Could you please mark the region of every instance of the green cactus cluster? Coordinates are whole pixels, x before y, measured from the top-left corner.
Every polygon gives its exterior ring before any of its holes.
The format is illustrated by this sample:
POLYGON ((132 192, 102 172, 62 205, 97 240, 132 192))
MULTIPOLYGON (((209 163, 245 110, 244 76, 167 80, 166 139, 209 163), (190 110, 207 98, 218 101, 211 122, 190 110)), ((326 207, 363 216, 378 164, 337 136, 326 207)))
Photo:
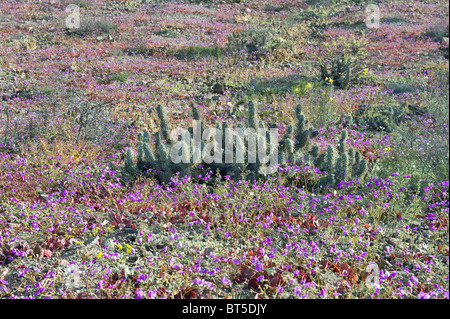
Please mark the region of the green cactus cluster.
POLYGON ((321 70, 321 79, 327 84, 332 84, 336 87, 343 89, 347 87, 351 79, 351 71, 353 62, 351 57, 347 57, 343 55, 340 59, 335 60, 331 65, 331 69, 329 72, 327 65, 322 61, 318 62, 321 70))
MULTIPOLYGON (((125 164, 122 170, 125 176, 131 177, 141 173, 149 174, 162 182, 168 182, 174 174, 196 177, 200 175, 204 176, 209 171, 238 180, 242 178, 249 180, 256 180, 272 174, 262 171, 274 162, 283 168, 295 166, 299 167, 310 166, 326 172, 326 176, 320 179, 319 185, 323 187, 332 186, 340 181, 363 176, 367 171, 367 162, 352 148, 348 148, 346 141, 348 134, 344 129, 338 147, 329 146, 327 150, 320 152, 317 142, 312 145, 312 140, 320 133, 310 127, 300 105, 296 107, 297 124, 288 126, 284 135, 278 142, 278 134, 271 135, 270 128, 278 128, 277 124, 270 124, 268 129, 263 122, 259 120, 256 106, 251 100, 248 104, 249 116, 244 124, 239 124, 234 130, 232 135, 227 133, 228 124, 217 123, 214 131, 206 126, 198 109, 192 103, 193 120, 200 125, 193 125, 184 131, 185 136, 178 135, 178 139, 171 139, 171 131, 166 110, 158 104, 157 113, 160 123, 160 132, 155 133, 153 137, 155 146, 153 148, 149 134, 146 130, 138 135, 139 142, 137 154, 130 147, 126 153, 125 164), (258 152, 261 147, 266 149, 262 160, 258 152), (273 138, 277 138, 277 143, 271 143, 273 138), (193 139, 196 133, 201 139, 193 139), (246 130, 251 133, 243 134, 246 130), (174 155, 178 160, 173 160, 174 155)), ((292 177, 293 170, 275 170, 275 174, 286 174, 283 179, 288 183, 292 177)))
POLYGON ((319 187, 324 188, 328 186, 333 186, 343 181, 356 178, 362 178, 368 173, 368 164, 366 159, 362 158, 360 153, 347 145, 348 131, 343 129, 337 148, 329 145, 326 151, 319 155, 317 142, 314 144, 310 152, 310 159, 313 165, 321 170, 326 172, 327 174, 319 180, 319 187))

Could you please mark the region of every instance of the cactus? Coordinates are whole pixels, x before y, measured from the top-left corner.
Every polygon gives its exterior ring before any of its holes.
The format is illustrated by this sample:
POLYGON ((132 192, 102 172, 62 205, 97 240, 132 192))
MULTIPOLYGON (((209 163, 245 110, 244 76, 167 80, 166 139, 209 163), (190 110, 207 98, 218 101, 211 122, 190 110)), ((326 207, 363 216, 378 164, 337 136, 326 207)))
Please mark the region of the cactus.
POLYGON ((170 140, 169 135, 169 123, 166 110, 160 105, 158 105, 157 108, 157 113, 160 120, 160 124, 163 140, 164 138, 167 142, 168 141, 170 140))
POLYGON ((340 87, 343 89, 345 89, 348 85, 350 81, 351 75, 351 70, 350 61, 346 63, 345 70, 345 77, 342 77, 341 80, 340 87))
POLYGON ((328 73, 328 67, 323 61, 319 61, 319 65, 321 70, 321 79, 327 84, 331 83, 335 86, 344 89, 347 87, 351 79, 351 68, 355 61, 352 61, 351 57, 346 57, 343 55, 340 57, 335 59, 331 64, 331 69, 328 73))
POLYGON ((248 125, 249 128, 253 128, 256 131, 258 128, 257 124, 258 124, 257 116, 256 112, 256 108, 253 102, 251 100, 248 105, 249 112, 248 125))
POLYGON ((347 130, 343 130, 338 144, 337 151, 330 145, 326 151, 319 155, 318 150, 318 144, 314 145, 309 153, 312 156, 314 165, 320 168, 328 174, 319 180, 319 187, 323 188, 336 185, 351 178, 361 178, 365 176, 368 170, 367 161, 361 158, 360 152, 355 152, 353 148, 348 149, 346 141, 348 134, 347 130))
POLYGON ((130 148, 128 148, 126 153, 125 164, 125 169, 128 173, 132 174, 136 172, 137 168, 136 169, 135 159, 135 155, 134 151, 130 148))
POLYGON ((348 134, 347 130, 343 130, 341 134, 341 139, 339 140, 338 149, 340 155, 342 155, 346 150, 346 140, 348 136, 348 134))
MULTIPOLYGON (((123 170, 126 178, 139 173, 151 175, 161 182, 168 182, 175 173, 179 173, 182 177, 204 175, 207 171, 219 172, 221 176, 229 175, 232 179, 239 180, 243 172, 246 179, 254 179, 265 178, 260 169, 268 167, 268 163, 261 160, 258 152, 260 147, 265 147, 266 153, 260 155, 272 157, 276 155, 275 150, 270 148, 270 134, 263 122, 259 120, 256 106, 252 101, 249 105, 250 115, 245 126, 239 124, 233 136, 227 134, 228 123, 216 123, 214 137, 212 131, 201 122, 199 127, 189 127, 184 134, 190 134, 176 144, 179 148, 177 154, 171 153, 176 142, 169 139, 169 128, 166 111, 160 105, 157 109, 161 130, 153 135, 156 144, 153 151, 150 141, 150 134, 145 131, 139 134, 138 150, 137 155, 130 147, 126 153, 125 164, 123 170), (187 145, 184 141, 192 141, 186 137, 193 137, 194 130, 199 130, 195 133, 203 138, 197 146, 192 142, 187 145), (242 133, 249 128, 254 129, 255 134, 251 136, 242 133), (208 161, 201 155, 209 151, 213 153, 208 161), (171 160, 175 154, 180 161, 176 163, 171 160), (256 141, 255 147, 250 147, 249 141, 256 141), (205 136, 209 132, 211 136, 205 136)), ((318 131, 308 128, 308 123, 299 104, 296 109, 297 125, 293 126, 288 126, 286 132, 279 143, 277 159, 280 166, 294 165, 299 166, 306 165, 317 168, 326 172, 326 176, 319 180, 319 184, 322 188, 333 185, 350 177, 362 177, 367 171, 367 163, 365 159, 361 159, 361 155, 352 148, 347 149, 347 131, 343 130, 337 148, 330 145, 325 152, 321 152, 317 143, 310 147, 311 139, 318 135, 318 131)), ((285 172, 279 171, 278 174, 285 174, 284 178, 285 182, 295 182, 295 171, 291 169, 285 172)), ((199 111, 192 106, 194 120, 201 121, 202 117, 199 111)), ((270 128, 276 128, 277 124, 270 124, 270 128)))

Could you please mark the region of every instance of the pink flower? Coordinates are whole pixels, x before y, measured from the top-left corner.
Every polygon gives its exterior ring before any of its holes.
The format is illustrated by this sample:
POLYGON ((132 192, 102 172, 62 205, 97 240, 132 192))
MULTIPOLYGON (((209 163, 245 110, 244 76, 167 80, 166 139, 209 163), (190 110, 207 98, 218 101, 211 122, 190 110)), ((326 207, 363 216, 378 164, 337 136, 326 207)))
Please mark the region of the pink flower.
POLYGON ((142 289, 138 289, 137 291, 136 289, 135 296, 136 294, 136 299, 142 299, 143 295, 143 293, 142 289))
POLYGON ((221 280, 222 283, 229 286, 230 284, 231 286, 231 283, 229 279, 225 277, 224 276, 221 280))

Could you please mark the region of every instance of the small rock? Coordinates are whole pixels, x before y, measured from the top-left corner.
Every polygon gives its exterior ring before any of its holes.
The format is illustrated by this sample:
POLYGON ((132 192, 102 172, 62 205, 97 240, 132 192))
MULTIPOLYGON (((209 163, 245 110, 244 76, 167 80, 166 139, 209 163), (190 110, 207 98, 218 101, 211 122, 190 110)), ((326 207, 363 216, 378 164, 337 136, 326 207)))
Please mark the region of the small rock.
POLYGON ((99 237, 97 236, 95 237, 91 237, 84 241, 84 245, 89 246, 98 246, 99 244, 99 237))
POLYGON ((213 89, 213 93, 218 94, 224 94, 225 90, 224 85, 221 83, 215 83, 213 86, 212 91, 213 89))
POLYGON ((38 196, 40 200, 45 201, 45 202, 49 200, 50 200, 50 195, 44 194, 39 194, 38 196))
POLYGON ((109 238, 105 240, 102 245, 103 247, 107 247, 108 250, 113 250, 115 249, 115 245, 116 245, 114 241, 112 240, 114 239, 109 238))
POLYGON ((129 256, 131 257, 127 258, 127 262, 131 264, 134 264, 138 261, 139 257, 137 256, 129 256))
POLYGON ((400 242, 401 241, 397 238, 391 237, 387 239, 387 242, 392 245, 394 246, 398 246, 400 242))

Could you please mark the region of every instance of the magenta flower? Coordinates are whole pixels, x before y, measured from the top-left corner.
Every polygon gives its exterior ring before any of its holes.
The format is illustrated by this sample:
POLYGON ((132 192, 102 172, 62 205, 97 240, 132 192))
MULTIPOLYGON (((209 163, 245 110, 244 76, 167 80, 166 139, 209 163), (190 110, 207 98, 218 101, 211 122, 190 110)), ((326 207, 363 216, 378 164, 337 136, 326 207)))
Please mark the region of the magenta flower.
POLYGON ((418 295, 419 299, 430 299, 430 294, 428 294, 424 292, 421 291, 418 295))
POLYGON ((152 290, 151 291, 147 291, 147 294, 150 299, 156 299, 157 295, 156 291, 152 290))
POLYGON ((229 279, 225 277, 224 276, 221 280, 222 283, 229 286, 230 284, 231 286, 231 283, 229 279))
POLYGON ((137 291, 136 289, 135 296, 136 294, 136 299, 142 299, 143 295, 143 293, 142 289, 138 289, 137 291))

